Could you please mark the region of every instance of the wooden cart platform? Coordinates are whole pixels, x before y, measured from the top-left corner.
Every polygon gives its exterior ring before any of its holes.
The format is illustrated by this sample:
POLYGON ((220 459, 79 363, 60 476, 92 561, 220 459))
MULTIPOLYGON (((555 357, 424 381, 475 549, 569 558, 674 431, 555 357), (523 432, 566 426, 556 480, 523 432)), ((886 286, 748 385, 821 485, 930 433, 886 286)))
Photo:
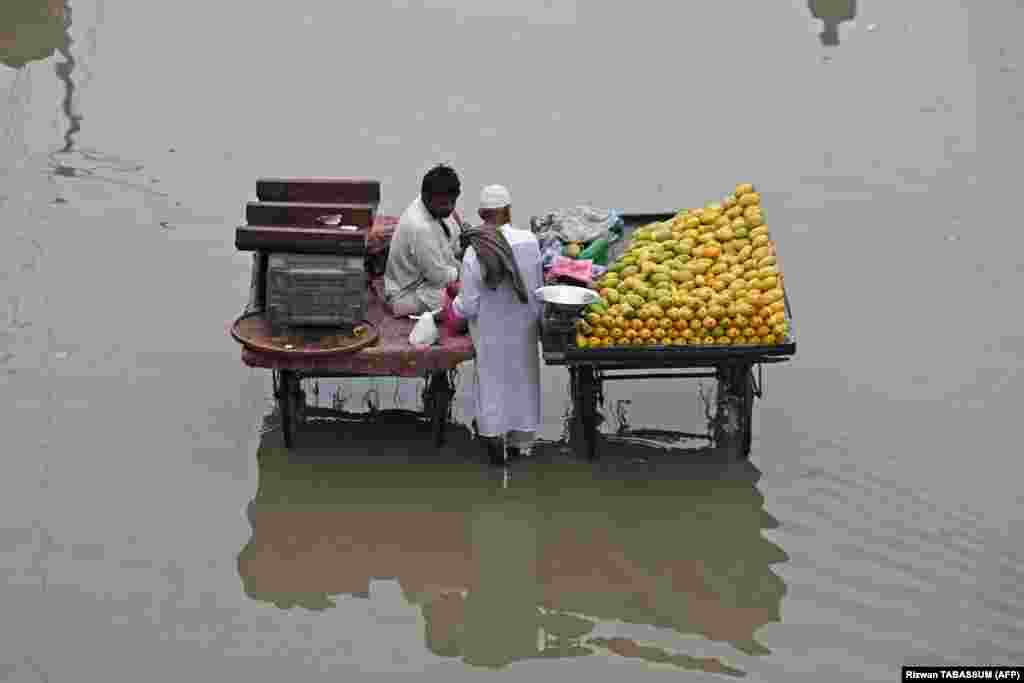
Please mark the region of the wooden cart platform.
MULTIPOLYGON (((451 373, 459 364, 476 357, 469 335, 449 337, 442 329, 440 340, 430 347, 414 347, 407 341, 415 323, 407 317, 395 318, 384 301, 382 277, 370 278, 366 319, 376 338, 372 346, 326 354, 323 348, 267 351, 268 344, 243 345, 240 358, 246 366, 273 370, 274 394, 282 424, 286 448, 294 447, 298 427, 312 410, 307 410, 302 380, 320 378, 393 377, 426 379, 423 416, 431 422, 434 443, 440 445, 450 418, 453 389, 451 373)), ((377 214, 381 188, 377 180, 354 178, 259 178, 256 187, 257 201, 247 203, 245 210, 247 224, 236 228, 235 241, 237 249, 254 253, 249 301, 242 318, 266 310, 267 259, 270 252, 366 255, 369 275, 375 272, 369 261, 383 254, 398 218, 377 214), (351 229, 330 228, 330 218, 351 229)))
POLYGON ((442 328, 439 341, 430 347, 417 347, 409 344, 409 336, 415 323, 407 317, 395 319, 379 294, 381 284, 378 279, 371 288, 367 317, 379 336, 375 344, 355 351, 332 354, 297 351, 288 354, 272 353, 242 346, 242 362, 249 367, 271 369, 274 373, 274 395, 278 403, 286 446, 290 448, 295 444, 297 431, 305 416, 305 395, 301 388, 302 379, 324 378, 385 377, 426 378, 427 384, 424 393, 424 414, 431 422, 433 441, 438 446, 443 443, 445 427, 450 420, 451 401, 454 391, 449 373, 462 363, 476 357, 470 335, 449 336, 442 328))
POLYGON ((395 318, 386 307, 379 294, 380 283, 377 279, 371 288, 366 319, 379 331, 379 339, 374 345, 352 352, 343 352, 335 355, 294 353, 290 355, 273 354, 243 347, 242 359, 246 366, 298 372, 312 377, 314 373, 341 373, 345 376, 421 377, 426 373, 451 370, 464 361, 473 359, 475 355, 470 335, 449 336, 443 327, 439 329, 441 337, 435 345, 427 347, 415 347, 408 342, 415 322, 407 317, 395 318))

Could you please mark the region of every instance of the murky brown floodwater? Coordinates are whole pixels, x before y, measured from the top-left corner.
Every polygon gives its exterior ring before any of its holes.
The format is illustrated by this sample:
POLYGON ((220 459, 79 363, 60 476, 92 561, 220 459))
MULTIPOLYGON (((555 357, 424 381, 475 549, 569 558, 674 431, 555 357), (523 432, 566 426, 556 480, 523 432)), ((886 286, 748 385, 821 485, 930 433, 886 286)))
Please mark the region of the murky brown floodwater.
MULTIPOLYGON (((1024 569, 1018 431, 1024 328, 1017 301, 1024 273, 1016 196, 1022 150, 1021 10, 1010 0, 883 3, 843 2, 652 4, 487 1, 247 3, 6 0, 0 8, 0 438, 5 461, 0 487, 0 681, 361 680, 392 671, 457 682, 492 673, 508 680, 726 679, 892 681, 904 663, 1024 663, 1024 569), (692 448, 661 448, 608 434, 596 466, 574 461, 559 445, 567 396, 563 369, 545 372, 545 446, 505 476, 478 465, 464 429, 438 454, 410 423, 311 425, 300 454, 285 456, 269 399, 269 374, 245 368, 224 327, 245 305, 249 258, 233 248, 233 229, 259 175, 360 175, 382 179, 385 210, 396 214, 414 195, 423 170, 438 159, 455 163, 468 188, 501 181, 514 191, 518 218, 580 201, 648 212, 708 201, 743 180, 758 183, 784 261, 800 346, 794 362, 769 369, 750 463, 729 465, 692 448)), ((607 407, 626 406, 631 427, 701 431, 698 386, 663 382, 610 384, 607 407)), ((367 380, 320 385, 323 402, 340 390, 349 407, 417 408, 417 382, 367 380)), ((456 413, 465 424, 468 402, 463 385, 456 413)))

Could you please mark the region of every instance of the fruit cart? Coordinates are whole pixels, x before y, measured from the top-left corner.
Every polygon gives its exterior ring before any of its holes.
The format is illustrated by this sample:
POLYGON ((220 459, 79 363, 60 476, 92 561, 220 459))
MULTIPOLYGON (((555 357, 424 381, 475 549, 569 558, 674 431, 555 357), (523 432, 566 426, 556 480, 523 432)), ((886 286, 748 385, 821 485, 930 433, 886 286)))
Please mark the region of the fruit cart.
MULTIPOLYGON (((597 457, 598 408, 603 402, 603 384, 609 381, 666 379, 714 379, 717 385, 716 397, 709 415, 711 422, 708 437, 717 447, 744 459, 749 455, 752 437, 752 416, 754 400, 763 396, 763 366, 787 361, 795 354, 796 345, 792 322, 792 314, 787 296, 785 300, 786 319, 789 323, 789 333, 781 343, 766 345, 720 346, 711 345, 661 346, 632 346, 617 348, 580 348, 575 345, 574 315, 565 315, 556 305, 546 304, 542 325, 543 358, 548 366, 566 366, 569 373, 573 416, 570 438, 578 452, 590 459, 597 457)), ((639 226, 672 219, 674 213, 622 214, 628 235, 639 226)), ((621 253, 624 241, 613 245, 613 259, 621 253)))
MULTIPOLYGON (((434 443, 442 445, 446 425, 450 422, 455 368, 475 355, 469 335, 448 336, 442 328, 438 342, 428 347, 413 347, 408 339, 415 322, 409 318, 395 318, 384 302, 382 278, 373 270, 367 248, 372 228, 393 227, 397 218, 376 215, 380 184, 375 181, 347 179, 285 179, 265 178, 257 181, 257 201, 247 203, 245 225, 237 228, 235 242, 238 250, 254 252, 249 300, 244 312, 230 327, 230 335, 242 345, 242 362, 249 367, 270 369, 273 373, 273 390, 286 448, 294 447, 300 426, 310 417, 332 417, 333 409, 308 406, 302 381, 329 378, 401 377, 426 379, 421 417, 429 422, 434 443), (358 267, 359 285, 365 289, 360 324, 351 329, 325 327, 286 331, 274 327, 269 310, 275 304, 267 282, 275 254, 311 256, 358 254, 366 257, 366 267, 358 267)), ((314 289, 309 295, 320 298, 325 294, 314 289)))

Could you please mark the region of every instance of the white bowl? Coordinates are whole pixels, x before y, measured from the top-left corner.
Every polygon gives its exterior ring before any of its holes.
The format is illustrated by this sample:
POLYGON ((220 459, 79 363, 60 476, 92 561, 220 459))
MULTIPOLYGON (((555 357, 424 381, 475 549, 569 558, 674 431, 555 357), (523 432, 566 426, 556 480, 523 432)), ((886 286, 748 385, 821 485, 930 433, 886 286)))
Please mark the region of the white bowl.
POLYGON ((598 294, 592 290, 582 287, 567 285, 553 285, 539 288, 535 292, 535 296, 543 302, 563 306, 582 307, 597 302, 600 298, 598 294))

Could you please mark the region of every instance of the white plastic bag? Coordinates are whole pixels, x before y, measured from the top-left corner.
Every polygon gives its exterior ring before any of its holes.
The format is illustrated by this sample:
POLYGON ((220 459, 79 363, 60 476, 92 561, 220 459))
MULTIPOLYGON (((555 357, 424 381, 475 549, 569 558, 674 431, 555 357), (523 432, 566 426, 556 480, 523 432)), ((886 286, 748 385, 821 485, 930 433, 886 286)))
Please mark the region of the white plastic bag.
POLYGON ((551 211, 539 217, 531 218, 532 229, 538 236, 539 240, 544 241, 554 236, 564 243, 580 242, 585 244, 601 237, 609 237, 610 228, 618 222, 619 218, 618 214, 611 210, 599 209, 589 205, 578 205, 573 207, 551 211))
POLYGON ((409 341, 412 346, 429 346, 435 343, 439 338, 439 333, 432 312, 428 312, 421 315, 410 334, 409 341))

